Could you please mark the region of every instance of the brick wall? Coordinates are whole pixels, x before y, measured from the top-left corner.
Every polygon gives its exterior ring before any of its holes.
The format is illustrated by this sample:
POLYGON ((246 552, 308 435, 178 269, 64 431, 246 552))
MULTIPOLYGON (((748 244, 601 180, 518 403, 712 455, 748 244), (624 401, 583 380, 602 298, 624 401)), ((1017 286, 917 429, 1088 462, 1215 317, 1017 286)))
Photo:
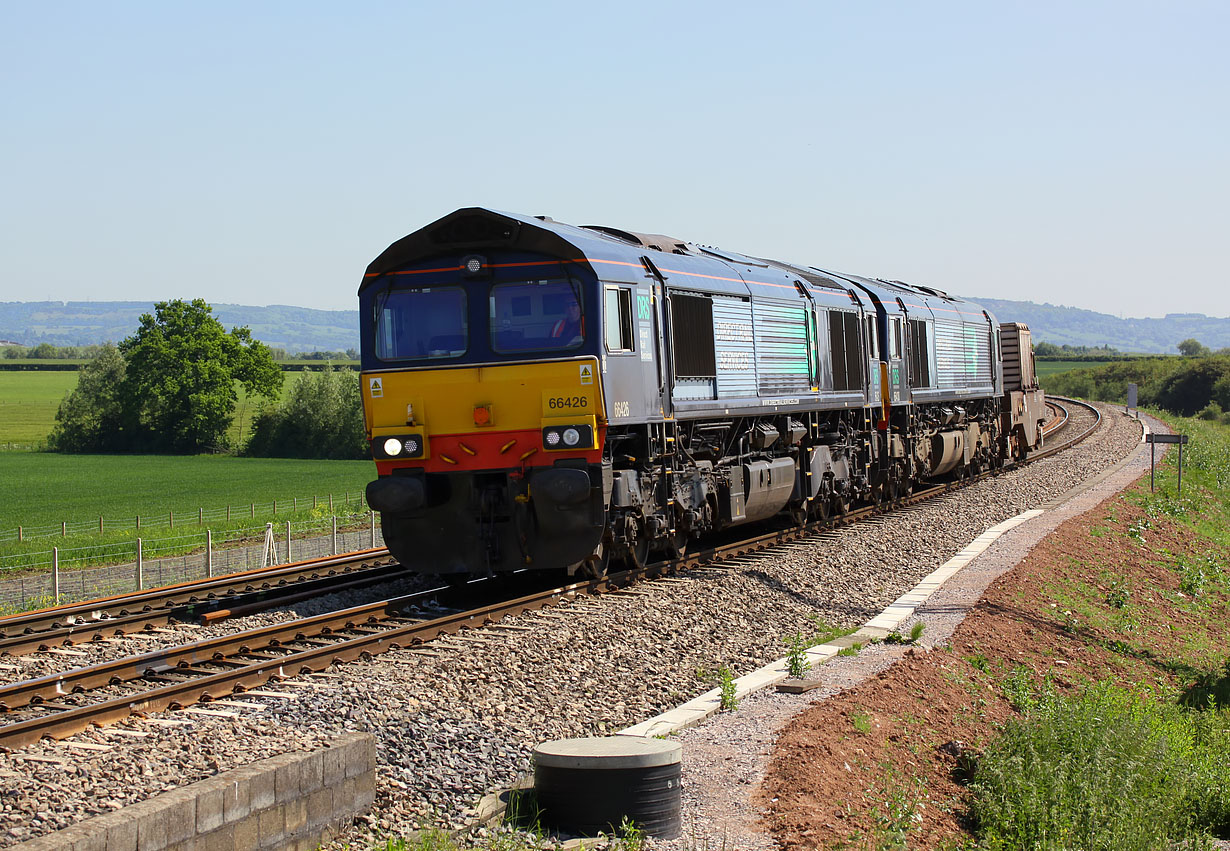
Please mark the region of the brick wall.
POLYGON ((252 851, 256 849, 316 849, 368 809, 375 799, 376 738, 366 733, 348 733, 316 751, 290 753, 252 763, 12 847, 10 851, 212 851, 252 851))

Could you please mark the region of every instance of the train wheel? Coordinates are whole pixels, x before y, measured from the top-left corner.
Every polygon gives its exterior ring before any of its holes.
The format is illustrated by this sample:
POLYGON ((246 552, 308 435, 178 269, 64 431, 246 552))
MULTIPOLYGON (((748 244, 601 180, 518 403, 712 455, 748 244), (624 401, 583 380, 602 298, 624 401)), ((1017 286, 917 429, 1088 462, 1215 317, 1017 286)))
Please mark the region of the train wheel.
POLYGON ((830 507, 828 497, 822 494, 819 494, 811 500, 808 506, 809 512, 812 517, 817 520, 824 521, 828 519, 830 515, 830 507))
POLYGON ((585 559, 577 569, 576 576, 581 579, 603 579, 607 574, 611 558, 611 547, 604 542, 600 542, 593 554, 585 559))
POLYGON ((838 494, 833 494, 831 504, 833 514, 839 517, 849 514, 850 504, 849 500, 838 494))
POLYGON ((619 557, 630 570, 644 566, 648 563, 651 549, 650 541, 644 534, 635 534, 644 530, 630 524, 626 533, 630 539, 617 545, 619 557))
POLYGON ((664 553, 670 558, 682 558, 686 553, 688 542, 688 533, 677 530, 674 535, 668 536, 665 540, 663 548, 664 553))
POLYGON ((808 508, 806 504, 797 506, 793 506, 788 509, 789 516, 793 525, 800 527, 806 525, 808 518, 808 508))

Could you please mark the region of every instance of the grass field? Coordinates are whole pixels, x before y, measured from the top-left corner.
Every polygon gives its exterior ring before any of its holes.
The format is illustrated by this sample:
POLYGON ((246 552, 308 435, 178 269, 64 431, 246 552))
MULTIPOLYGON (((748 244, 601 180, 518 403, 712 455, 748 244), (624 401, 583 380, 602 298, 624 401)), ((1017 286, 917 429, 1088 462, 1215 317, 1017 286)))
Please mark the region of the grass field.
POLYGON ((98 518, 132 520, 138 515, 165 520, 168 512, 196 515, 199 508, 208 511, 229 505, 246 509, 251 503, 278 501, 282 506, 290 506, 294 497, 311 501, 310 497, 361 493, 376 471, 369 461, 332 461, 238 458, 226 456, 148 456, 64 455, 45 453, 0 453, 0 533, 7 535, 19 525, 29 528, 52 525, 97 522, 98 518))
POLYGON ((1100 366, 1104 362, 1082 361, 1048 361, 1038 360, 1036 363, 1036 373, 1039 378, 1072 370, 1077 369, 1100 366))
POLYGON ((54 417, 61 401, 77 384, 78 373, 73 371, 0 371, 0 444, 36 444, 44 440, 54 424, 54 417))
MULTIPOLYGON (((74 371, 0 371, 0 451, 13 443, 19 448, 35 446, 45 441, 55 424, 55 415, 62 400, 77 385, 78 373, 74 371)), ((248 402, 242 388, 236 387, 239 399, 229 434, 233 445, 238 445, 249 435, 252 418, 259 409, 256 405, 248 402)), ((305 373, 298 371, 285 373, 281 398, 286 397, 294 385, 305 373)))

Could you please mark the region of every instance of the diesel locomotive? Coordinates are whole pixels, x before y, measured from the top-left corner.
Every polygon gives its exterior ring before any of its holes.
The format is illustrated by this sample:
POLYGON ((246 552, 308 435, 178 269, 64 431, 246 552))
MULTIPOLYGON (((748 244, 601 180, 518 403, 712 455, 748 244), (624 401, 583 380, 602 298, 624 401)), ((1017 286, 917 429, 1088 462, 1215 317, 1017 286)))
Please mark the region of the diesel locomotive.
POLYGON ((601 576, 614 560, 638 565, 656 553, 679 554, 695 538, 726 527, 778 517, 793 524, 847 512, 855 502, 893 502, 923 481, 961 476, 1014 463, 1041 444, 1044 404, 1036 383, 1028 327, 998 323, 987 310, 938 290, 749 256, 662 236, 470 208, 457 211, 393 243, 369 265, 359 289, 363 407, 378 476, 366 489, 391 553, 412 571, 466 578, 528 568, 601 576))

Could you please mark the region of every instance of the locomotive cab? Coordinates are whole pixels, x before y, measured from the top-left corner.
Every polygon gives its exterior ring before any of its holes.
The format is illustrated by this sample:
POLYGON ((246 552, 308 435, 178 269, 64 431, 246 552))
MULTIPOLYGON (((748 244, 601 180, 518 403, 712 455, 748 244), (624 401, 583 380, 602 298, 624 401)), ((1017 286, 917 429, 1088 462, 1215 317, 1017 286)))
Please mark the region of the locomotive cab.
POLYGON ((482 574, 540 565, 580 565, 596 551, 605 525, 602 450, 606 422, 598 353, 602 323, 600 289, 592 273, 559 257, 494 247, 482 254, 426 252, 431 256, 398 258, 385 269, 370 269, 360 292, 364 414, 379 478, 367 486, 368 505, 380 512, 386 545, 401 562, 416 572, 482 574))

